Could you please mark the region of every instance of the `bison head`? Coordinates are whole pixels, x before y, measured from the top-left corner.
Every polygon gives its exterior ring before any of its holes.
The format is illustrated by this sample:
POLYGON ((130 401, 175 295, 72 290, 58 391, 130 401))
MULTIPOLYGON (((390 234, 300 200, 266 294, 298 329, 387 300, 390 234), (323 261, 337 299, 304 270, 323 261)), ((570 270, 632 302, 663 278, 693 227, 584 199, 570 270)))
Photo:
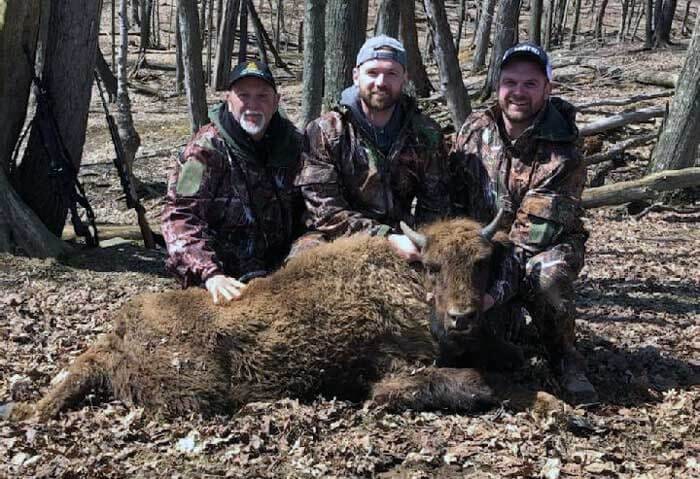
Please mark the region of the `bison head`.
POLYGON ((434 306, 431 327, 438 338, 455 333, 466 335, 476 334, 481 328, 483 297, 489 285, 492 272, 509 246, 507 239, 503 233, 495 234, 502 215, 500 211, 493 222, 485 227, 470 219, 455 219, 426 226, 419 234, 402 223, 402 230, 421 250, 421 261, 426 271, 428 292, 433 295, 434 306))

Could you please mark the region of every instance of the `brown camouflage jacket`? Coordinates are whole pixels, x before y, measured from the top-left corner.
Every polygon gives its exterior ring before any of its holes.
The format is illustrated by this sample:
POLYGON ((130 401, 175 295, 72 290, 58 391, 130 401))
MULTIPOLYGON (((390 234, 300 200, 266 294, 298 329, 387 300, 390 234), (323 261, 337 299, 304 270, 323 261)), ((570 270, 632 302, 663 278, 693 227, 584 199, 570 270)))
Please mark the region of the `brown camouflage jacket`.
POLYGON ((507 212, 501 224, 508 232, 519 253, 521 266, 534 255, 565 245, 570 268, 577 273, 583 265, 584 246, 588 235, 582 225, 580 199, 585 180, 585 169, 574 143, 579 133, 575 125, 575 108, 560 98, 551 98, 532 126, 513 142, 507 139, 498 106, 470 115, 461 128, 450 156, 451 189, 455 214, 472 216, 482 222, 489 222, 501 206, 507 212))
POLYGON ((303 204, 299 190, 293 183, 298 170, 303 138, 298 130, 287 120, 275 114, 263 139, 255 143, 242 131, 222 102, 209 112, 211 123, 201 128, 190 141, 175 166, 170 177, 165 207, 162 216, 162 228, 168 251, 167 267, 180 279, 184 286, 202 283, 214 275, 221 274, 237 277, 256 271, 276 269, 284 259, 292 242, 300 232, 303 204))
POLYGON ((302 156, 302 169, 296 181, 301 188, 307 209, 306 226, 323 234, 329 240, 358 232, 367 232, 374 235, 385 235, 396 229, 402 220, 411 225, 425 223, 447 215, 450 207, 447 180, 447 156, 440 129, 436 123, 419 112, 412 99, 402 97, 403 119, 398 135, 385 156, 360 125, 349 107, 341 105, 309 124, 306 130, 307 146, 302 156))

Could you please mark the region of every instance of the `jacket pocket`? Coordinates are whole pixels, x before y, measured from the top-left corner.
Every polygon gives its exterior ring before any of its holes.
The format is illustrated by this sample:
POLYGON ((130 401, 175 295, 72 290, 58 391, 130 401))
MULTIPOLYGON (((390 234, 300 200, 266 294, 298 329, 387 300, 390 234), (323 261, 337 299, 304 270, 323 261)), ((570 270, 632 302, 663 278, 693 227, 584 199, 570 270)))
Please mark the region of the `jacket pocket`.
POLYGON ((546 247, 556 241, 563 231, 571 226, 576 219, 577 203, 574 199, 564 195, 532 191, 527 193, 521 204, 521 210, 528 215, 529 229, 527 243, 538 248, 546 247))

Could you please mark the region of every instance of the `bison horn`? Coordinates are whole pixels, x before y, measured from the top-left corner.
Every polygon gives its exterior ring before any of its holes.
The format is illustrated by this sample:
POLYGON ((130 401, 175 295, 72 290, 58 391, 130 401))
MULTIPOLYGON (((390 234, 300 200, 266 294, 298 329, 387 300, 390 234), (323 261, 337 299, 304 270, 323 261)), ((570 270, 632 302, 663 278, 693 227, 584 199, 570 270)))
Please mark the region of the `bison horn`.
POLYGON ((418 247, 422 250, 426 247, 427 240, 426 236, 415 231, 408 226, 405 222, 401 221, 400 223, 400 227, 403 233, 418 247))
POLYGON ((487 240, 491 240, 497 231, 500 225, 500 223, 505 213, 505 211, 502 207, 498 212, 495 218, 487 225, 481 230, 480 235, 487 240))

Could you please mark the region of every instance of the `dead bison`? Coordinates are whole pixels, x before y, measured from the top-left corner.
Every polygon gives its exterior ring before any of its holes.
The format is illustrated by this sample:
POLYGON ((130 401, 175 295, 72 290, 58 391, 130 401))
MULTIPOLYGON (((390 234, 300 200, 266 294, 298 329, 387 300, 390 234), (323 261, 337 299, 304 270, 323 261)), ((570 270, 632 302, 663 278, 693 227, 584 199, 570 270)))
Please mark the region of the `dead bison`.
MULTIPOLYGON (((371 397, 394 408, 476 410, 492 405, 494 398, 482 375, 471 369, 435 368, 440 346, 429 327, 431 305, 426 300, 425 275, 413 269, 391 251, 385 239, 355 235, 301 254, 269 277, 253 280, 243 298, 226 306, 214 306, 205 291, 196 289, 142 295, 131 300, 117 313, 113 332, 104 336, 72 363, 35 407, 15 407, 18 416, 34 413, 43 419, 83 400, 92 390, 165 415, 200 413, 206 415, 231 413, 247 402, 288 397, 311 399, 320 395, 356 401, 371 397)), ((412 235, 422 248, 422 256, 432 282, 437 305, 435 317, 446 319, 451 315, 478 312, 497 243, 484 237, 480 226, 468 219, 440 222, 412 235)))

